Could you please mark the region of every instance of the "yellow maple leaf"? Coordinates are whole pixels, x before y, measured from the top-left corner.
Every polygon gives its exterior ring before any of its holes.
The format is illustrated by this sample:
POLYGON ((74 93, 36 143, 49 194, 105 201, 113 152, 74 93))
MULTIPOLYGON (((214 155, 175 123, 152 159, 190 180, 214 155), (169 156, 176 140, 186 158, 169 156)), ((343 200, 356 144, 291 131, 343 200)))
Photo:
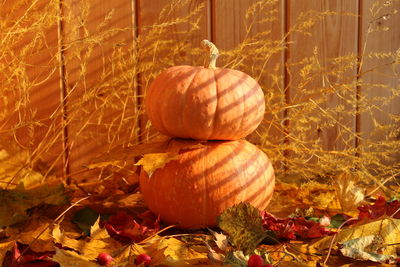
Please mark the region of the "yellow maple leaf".
POLYGON ((31 169, 27 163, 29 162, 29 155, 28 151, 19 151, 12 154, 3 149, 0 149, 0 189, 12 189, 21 183, 26 188, 39 183, 43 181, 43 176, 39 173, 31 169))
POLYGON ((53 222, 51 219, 43 217, 33 217, 23 225, 23 228, 20 224, 18 227, 10 227, 6 228, 6 231, 9 236, 9 240, 14 240, 24 244, 30 245, 30 247, 33 251, 38 252, 52 251, 54 246, 53 245, 51 233, 51 227, 49 227, 53 222))
POLYGON ((95 260, 100 252, 105 252, 111 254, 115 250, 121 246, 118 242, 109 236, 105 228, 99 228, 99 218, 91 228, 91 233, 90 238, 84 239, 79 239, 71 238, 75 233, 62 232, 59 225, 56 225, 52 231, 52 236, 55 242, 61 244, 66 247, 79 251, 81 255, 88 259, 95 260))
POLYGON ((99 265, 84 256, 80 255, 79 254, 72 251, 63 250, 56 248, 56 253, 52 258, 52 260, 60 264, 60 267, 70 267, 74 266, 85 267, 98 267, 99 265))
POLYGON ((205 246, 193 245, 189 245, 175 238, 162 238, 159 242, 155 242, 151 247, 156 251, 162 251, 165 256, 165 261, 162 263, 171 266, 181 267, 186 266, 199 266, 202 264, 209 264, 208 254, 208 250, 205 246))
POLYGON ((166 152, 168 153, 153 153, 144 155, 143 158, 138 161, 135 165, 141 165, 148 175, 150 178, 152 175, 157 169, 162 168, 169 162, 178 159, 179 155, 176 153, 166 152))
MULTIPOLYGON (((384 255, 396 255, 396 246, 394 244, 400 244, 400 219, 385 218, 380 220, 375 221, 343 230, 338 233, 333 244, 335 247, 338 243, 342 243, 351 240, 368 236, 377 236, 381 238, 383 243, 380 253, 384 255)), ((333 237, 329 236, 321 239, 310 245, 315 250, 322 251, 328 249, 331 243, 333 237)))

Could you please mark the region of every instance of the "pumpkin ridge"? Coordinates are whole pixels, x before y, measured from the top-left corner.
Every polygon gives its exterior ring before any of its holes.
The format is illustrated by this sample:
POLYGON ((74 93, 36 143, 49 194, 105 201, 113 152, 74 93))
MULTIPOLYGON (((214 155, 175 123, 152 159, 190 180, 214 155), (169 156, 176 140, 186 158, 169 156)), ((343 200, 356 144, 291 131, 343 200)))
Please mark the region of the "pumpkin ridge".
POLYGON ((218 80, 217 76, 218 74, 216 71, 216 69, 213 70, 214 74, 213 77, 215 82, 216 98, 216 103, 215 112, 214 112, 212 121, 213 129, 210 136, 208 136, 208 139, 213 138, 216 132, 216 123, 217 115, 219 108, 218 110, 219 100, 219 91, 218 80))
POLYGON ((160 118, 159 121, 160 126, 164 131, 160 131, 167 134, 171 134, 171 132, 165 121, 167 116, 169 116, 169 106, 164 103, 167 103, 171 96, 176 98, 176 92, 173 91, 175 90, 169 90, 173 87, 176 77, 181 75, 180 73, 181 69, 185 69, 185 66, 176 66, 168 69, 167 69, 165 73, 167 73, 171 72, 173 74, 167 75, 166 79, 161 81, 162 85, 163 84, 162 88, 158 89, 160 91, 159 95, 160 99, 161 99, 165 100, 158 105, 156 105, 156 110, 158 109, 159 112, 157 116, 160 118))
MULTIPOLYGON (((195 71, 196 71, 192 79, 187 87, 187 90, 185 91, 184 104, 181 106, 183 107, 182 112, 182 116, 180 116, 180 118, 182 121, 184 132, 189 133, 188 135, 187 133, 187 137, 192 138, 192 135, 190 131, 192 130, 192 127, 189 126, 187 129, 186 125, 187 127, 187 123, 185 126, 185 121, 190 121, 185 119, 184 118, 188 115, 190 116, 191 114, 185 114, 185 110, 184 107, 186 106, 188 97, 192 95, 192 94, 189 92, 194 90, 193 86, 192 86, 195 79, 201 72, 201 68, 196 68, 195 71)), ((190 109, 189 112, 190 113, 190 109)))
MULTIPOLYGON (((187 129, 185 128, 184 121, 184 112, 187 101, 188 93, 195 79, 199 72, 199 69, 197 68, 195 69, 193 69, 193 73, 191 79, 186 88, 183 92, 185 96, 183 99, 183 97, 179 97, 179 109, 182 116, 178 116, 177 123, 179 125, 181 125, 181 127, 178 127, 175 131, 182 135, 182 132, 187 132, 187 129)), ((174 135, 175 134, 174 131, 170 131, 168 132, 174 135)), ((176 125, 172 126, 175 127, 176 127, 176 125)), ((186 138, 188 137, 190 136, 186 136, 186 138)))
MULTIPOLYGON (((229 73, 231 74, 238 78, 242 78, 244 82, 247 86, 248 88, 252 88, 250 83, 249 82, 249 81, 254 80, 254 85, 258 86, 261 90, 263 94, 263 90, 256 80, 247 74, 245 73, 243 73, 247 76, 240 76, 241 72, 240 74, 237 70, 235 70, 232 72, 229 73)), ((248 112, 242 116, 246 117, 250 114, 249 114, 253 113, 248 111, 251 109, 246 109, 244 110, 248 112)), ((265 114, 265 101, 264 104, 263 114, 265 114)), ((263 119, 262 118, 258 124, 259 125, 263 119)), ((258 125, 254 130, 253 131, 257 129, 258 125)), ((243 98, 245 95, 247 94, 243 94, 243 98)), ((248 129, 251 126, 247 126, 248 129)), ((264 94, 263 97, 264 98, 265 98, 264 94)), ((242 100, 245 101, 245 99, 242 100)), ((246 122, 245 119, 244 122, 246 122)), ((240 128, 243 129, 243 128, 244 127, 240 128)))

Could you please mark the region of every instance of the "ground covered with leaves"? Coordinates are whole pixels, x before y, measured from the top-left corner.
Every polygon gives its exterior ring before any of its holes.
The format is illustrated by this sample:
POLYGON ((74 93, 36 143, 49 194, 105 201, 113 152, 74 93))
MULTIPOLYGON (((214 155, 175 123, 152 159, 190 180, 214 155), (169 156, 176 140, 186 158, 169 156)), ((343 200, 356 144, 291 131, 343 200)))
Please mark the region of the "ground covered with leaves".
POLYGON ((43 181, 42 172, 20 164, 26 160, 24 153, 11 154, 4 150, 0 150, 0 261, 4 267, 13 266, 241 266, 257 267, 278 266, 370 266, 399 265, 400 253, 400 201, 396 198, 384 198, 385 191, 364 189, 354 184, 350 176, 339 176, 332 185, 327 180, 313 181, 278 181, 273 200, 268 211, 260 211, 248 204, 242 203, 227 210, 217 218, 218 228, 196 230, 181 230, 163 223, 158 216, 146 209, 137 185, 137 176, 116 176, 111 179, 99 180, 87 183, 64 183, 56 177, 43 181), (372 196, 364 194, 368 191, 377 193, 372 196))

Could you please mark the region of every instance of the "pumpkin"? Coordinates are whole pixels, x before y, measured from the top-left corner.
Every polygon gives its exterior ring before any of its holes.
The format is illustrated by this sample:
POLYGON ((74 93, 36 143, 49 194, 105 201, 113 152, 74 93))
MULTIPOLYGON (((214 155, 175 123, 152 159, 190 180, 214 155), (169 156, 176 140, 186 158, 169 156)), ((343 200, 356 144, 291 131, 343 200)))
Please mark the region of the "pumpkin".
MULTIPOLYGON (((153 213, 158 214, 165 223, 172 224, 182 228, 193 229, 216 226, 216 217, 226 209, 241 202, 247 202, 261 210, 266 208, 272 196, 275 182, 274 170, 268 157, 259 148, 244 140, 234 141, 209 141, 193 147, 181 149, 175 159, 168 162, 165 166, 154 171, 150 178, 143 169, 140 174, 140 188, 146 205, 153 213)), ((174 153, 173 145, 165 152, 174 153)), ((170 142, 183 142, 183 140, 173 140, 170 142)))
POLYGON ((148 89, 145 100, 146 113, 154 128, 167 136, 203 140, 235 140, 245 137, 255 130, 262 121, 265 110, 265 103, 263 91, 256 81, 248 75, 238 70, 219 68, 215 68, 215 62, 218 55, 218 49, 210 42, 204 39, 204 43, 211 49, 211 60, 207 67, 199 66, 189 66, 185 65, 168 68, 155 78, 148 89))

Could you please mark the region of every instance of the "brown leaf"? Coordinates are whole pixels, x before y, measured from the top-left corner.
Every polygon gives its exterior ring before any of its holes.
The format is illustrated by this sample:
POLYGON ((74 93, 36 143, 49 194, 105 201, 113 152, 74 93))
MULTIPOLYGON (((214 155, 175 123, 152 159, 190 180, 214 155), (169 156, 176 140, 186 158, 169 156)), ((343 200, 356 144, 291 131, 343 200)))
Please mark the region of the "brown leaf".
POLYGON ((16 227, 8 227, 6 230, 10 238, 8 239, 17 241, 23 244, 30 244, 30 248, 34 251, 39 252, 52 251, 54 248, 51 234, 52 230, 50 226, 54 221, 48 218, 33 216, 30 220, 23 224, 16 227))

